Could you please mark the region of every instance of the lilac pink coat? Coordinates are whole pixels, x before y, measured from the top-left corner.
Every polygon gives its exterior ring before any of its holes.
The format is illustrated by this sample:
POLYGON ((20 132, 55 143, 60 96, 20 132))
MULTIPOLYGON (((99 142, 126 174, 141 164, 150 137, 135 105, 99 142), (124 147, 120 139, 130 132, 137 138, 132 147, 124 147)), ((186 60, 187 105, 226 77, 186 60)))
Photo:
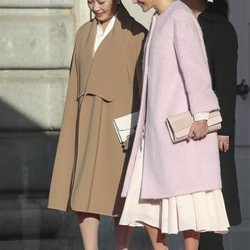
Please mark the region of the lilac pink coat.
POLYGON ((141 198, 166 198, 201 191, 220 189, 221 185, 219 155, 217 140, 217 133, 208 134, 204 139, 197 141, 184 142, 173 144, 165 124, 166 117, 190 110, 192 114, 219 109, 218 101, 212 89, 211 81, 202 34, 198 23, 191 11, 185 4, 177 0, 161 15, 154 14, 144 53, 144 75, 140 114, 132 152, 127 171, 122 196, 126 196, 135 164, 136 155, 140 147, 140 140, 144 130, 145 144, 143 174, 141 190, 141 198))

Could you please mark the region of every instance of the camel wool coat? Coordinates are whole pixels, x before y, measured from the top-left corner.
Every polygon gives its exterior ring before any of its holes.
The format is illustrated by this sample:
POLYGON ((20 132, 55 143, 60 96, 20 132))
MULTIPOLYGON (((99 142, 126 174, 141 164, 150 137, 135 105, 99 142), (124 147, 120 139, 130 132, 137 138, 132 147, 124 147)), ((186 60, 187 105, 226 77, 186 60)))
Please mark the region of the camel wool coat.
POLYGON ((140 74, 136 69, 139 62, 144 39, 147 30, 132 18, 121 3, 116 16, 114 27, 101 43, 93 56, 93 50, 97 27, 96 19, 91 20, 80 28, 77 34, 72 60, 69 84, 61 130, 54 166, 50 190, 48 207, 61 210, 74 210, 106 215, 119 215, 124 201, 120 198, 121 185, 128 160, 129 152, 123 152, 111 120, 135 111, 139 110, 139 93, 138 78, 140 74))
POLYGON ((140 140, 144 130, 145 145, 143 171, 141 190, 141 199, 152 199, 167 198, 185 194, 216 189, 221 189, 219 154, 217 140, 217 133, 208 134, 204 139, 198 141, 182 142, 173 144, 165 124, 165 118, 190 110, 192 114, 206 112, 219 109, 218 101, 212 89, 211 79, 202 34, 199 25, 190 9, 182 1, 175 0, 167 10, 160 15, 154 14, 150 31, 146 44, 144 68, 144 81, 139 119, 130 160, 127 171, 122 196, 126 196, 135 164, 136 155, 140 147, 140 140))

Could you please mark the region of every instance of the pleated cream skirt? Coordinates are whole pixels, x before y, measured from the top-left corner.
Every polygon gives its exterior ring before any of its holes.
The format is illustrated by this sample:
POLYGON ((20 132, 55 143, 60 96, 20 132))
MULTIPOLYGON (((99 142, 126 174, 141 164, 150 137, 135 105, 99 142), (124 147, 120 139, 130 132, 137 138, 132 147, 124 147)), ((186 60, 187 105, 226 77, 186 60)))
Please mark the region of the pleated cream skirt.
POLYGON ((148 200, 140 199, 140 193, 143 165, 143 150, 138 152, 136 162, 129 189, 120 221, 120 225, 139 226, 147 224, 161 229, 162 233, 172 234, 176 234, 181 231, 189 230, 193 230, 201 232, 206 232, 211 231, 223 234, 228 232, 229 224, 225 208, 224 201, 221 190, 214 190, 206 192, 200 192, 163 199, 155 200, 148 200))

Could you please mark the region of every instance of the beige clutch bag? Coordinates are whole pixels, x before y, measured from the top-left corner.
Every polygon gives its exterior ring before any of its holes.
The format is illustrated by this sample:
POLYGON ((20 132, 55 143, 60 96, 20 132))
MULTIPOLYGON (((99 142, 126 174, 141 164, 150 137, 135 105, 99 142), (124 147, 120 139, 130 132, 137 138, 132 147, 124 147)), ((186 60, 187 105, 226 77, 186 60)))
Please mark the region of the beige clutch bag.
MULTIPOLYGON (((173 143, 175 143, 186 140, 188 136, 191 126, 194 122, 194 118, 193 117, 189 111, 171 117, 166 118, 166 124, 168 129, 173 143)), ((222 128, 221 127, 222 118, 220 113, 221 112, 217 110, 209 113, 208 126, 209 132, 213 132, 217 131, 222 128)))
POLYGON ((120 143, 122 144, 126 142, 128 138, 129 138, 135 134, 138 118, 139 112, 135 112, 115 119, 113 120, 113 124, 117 135, 120 143))

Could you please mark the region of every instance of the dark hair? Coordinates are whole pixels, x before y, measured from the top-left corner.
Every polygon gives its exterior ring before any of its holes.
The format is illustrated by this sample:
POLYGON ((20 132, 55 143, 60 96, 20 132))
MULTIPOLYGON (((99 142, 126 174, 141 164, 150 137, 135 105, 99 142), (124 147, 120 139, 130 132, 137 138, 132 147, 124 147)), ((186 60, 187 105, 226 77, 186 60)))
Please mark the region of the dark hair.
POLYGON ((209 2, 207 3, 208 5, 208 11, 215 13, 228 19, 229 8, 228 1, 226 0, 213 0, 213 2, 209 2))

